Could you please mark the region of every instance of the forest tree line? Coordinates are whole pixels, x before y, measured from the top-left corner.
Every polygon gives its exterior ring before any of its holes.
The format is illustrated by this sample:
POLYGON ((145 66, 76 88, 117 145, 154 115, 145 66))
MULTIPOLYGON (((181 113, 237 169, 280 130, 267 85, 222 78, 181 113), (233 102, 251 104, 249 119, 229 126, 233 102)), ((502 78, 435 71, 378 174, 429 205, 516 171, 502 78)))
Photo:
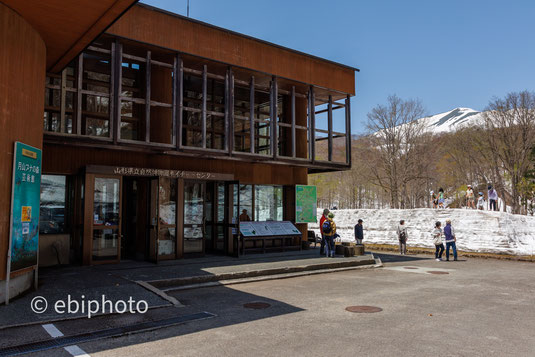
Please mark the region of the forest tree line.
POLYGON ((352 140, 352 169, 347 171, 309 175, 309 184, 318 186, 318 207, 357 208, 415 208, 430 207, 430 192, 443 188, 446 196, 453 200, 449 207, 465 207, 465 191, 470 183, 476 193, 482 192, 486 195, 488 185, 492 185, 505 205, 512 213, 533 215, 535 207, 535 93, 524 91, 517 93, 509 93, 503 98, 492 99, 482 115, 482 119, 477 125, 465 126, 454 132, 435 135, 427 131, 422 121, 416 120, 422 117, 424 112, 422 103, 417 100, 404 100, 394 95, 389 97, 385 104, 378 105, 368 114, 367 133, 352 140))

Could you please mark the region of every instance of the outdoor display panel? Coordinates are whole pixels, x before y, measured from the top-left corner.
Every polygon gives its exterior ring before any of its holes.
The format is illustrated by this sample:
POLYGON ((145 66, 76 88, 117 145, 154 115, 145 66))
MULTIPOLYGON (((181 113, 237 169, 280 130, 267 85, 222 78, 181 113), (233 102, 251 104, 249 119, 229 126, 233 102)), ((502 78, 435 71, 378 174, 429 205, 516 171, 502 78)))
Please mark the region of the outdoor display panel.
POLYGON ((317 190, 316 186, 304 185, 296 185, 296 199, 295 203, 296 211, 296 223, 317 223, 317 190))
POLYGON ((240 222, 240 233, 245 237, 254 237, 277 236, 282 236, 301 235, 301 233, 291 222, 287 221, 278 222, 274 221, 251 221, 249 222, 240 222))
POLYGON ((15 142, 14 155, 12 190, 10 237, 10 259, 8 259, 8 271, 13 272, 29 267, 37 265, 38 259, 39 221, 40 197, 41 171, 41 150, 19 142, 15 142))

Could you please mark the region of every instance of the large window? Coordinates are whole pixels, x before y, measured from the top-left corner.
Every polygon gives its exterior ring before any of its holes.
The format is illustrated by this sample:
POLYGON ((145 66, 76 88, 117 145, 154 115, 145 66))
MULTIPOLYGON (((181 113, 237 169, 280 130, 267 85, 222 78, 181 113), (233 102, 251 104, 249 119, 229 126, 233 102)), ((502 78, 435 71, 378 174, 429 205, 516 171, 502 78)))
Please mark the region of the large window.
POLYGON ((281 186, 255 185, 255 195, 254 206, 255 208, 254 221, 283 221, 283 187, 281 186))
POLYGON ((42 175, 41 181, 40 210, 39 233, 42 234, 62 234, 67 232, 66 221, 65 217, 66 209, 67 187, 66 176, 52 175, 42 175))

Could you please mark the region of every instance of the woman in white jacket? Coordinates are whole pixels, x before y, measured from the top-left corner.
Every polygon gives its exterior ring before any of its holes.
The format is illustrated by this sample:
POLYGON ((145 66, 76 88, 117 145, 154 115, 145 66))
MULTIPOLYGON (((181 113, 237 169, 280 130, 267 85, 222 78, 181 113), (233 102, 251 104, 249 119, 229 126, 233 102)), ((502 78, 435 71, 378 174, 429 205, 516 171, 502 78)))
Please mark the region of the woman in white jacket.
POLYGON ((432 233, 433 241, 434 244, 436 249, 435 254, 436 261, 441 261, 441 258, 444 251, 443 237, 443 233, 441 227, 441 222, 437 221, 435 224, 435 227, 432 233))

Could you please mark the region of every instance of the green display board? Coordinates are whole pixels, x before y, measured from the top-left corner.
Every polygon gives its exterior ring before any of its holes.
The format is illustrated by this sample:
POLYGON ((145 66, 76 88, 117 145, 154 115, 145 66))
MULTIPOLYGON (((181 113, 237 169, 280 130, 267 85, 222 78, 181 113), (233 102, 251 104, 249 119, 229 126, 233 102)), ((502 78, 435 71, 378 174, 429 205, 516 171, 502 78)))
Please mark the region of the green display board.
POLYGON ((296 223, 317 223, 317 191, 316 186, 300 185, 296 185, 296 223))
POLYGON ((39 230, 40 191, 41 177, 41 150, 16 141, 14 159, 12 189, 10 243, 10 266, 8 270, 12 272, 37 265, 39 230))

